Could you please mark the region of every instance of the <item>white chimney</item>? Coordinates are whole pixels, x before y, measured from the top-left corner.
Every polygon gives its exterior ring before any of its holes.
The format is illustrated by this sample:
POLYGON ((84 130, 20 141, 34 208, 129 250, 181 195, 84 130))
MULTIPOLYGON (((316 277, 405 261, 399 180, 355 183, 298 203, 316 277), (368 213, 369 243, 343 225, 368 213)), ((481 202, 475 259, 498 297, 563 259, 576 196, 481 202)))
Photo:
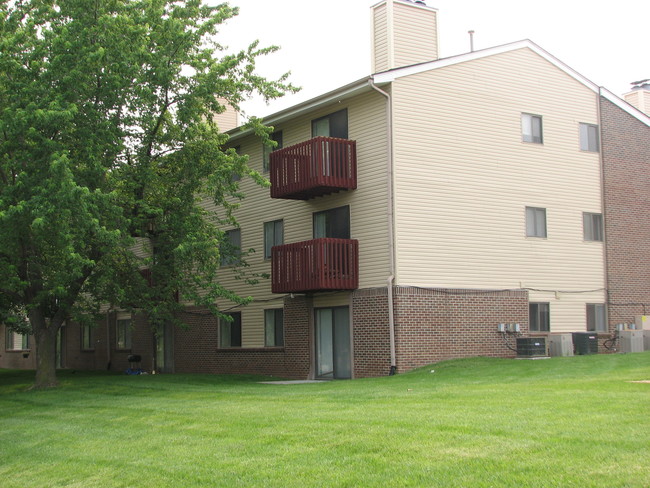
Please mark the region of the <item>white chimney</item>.
POLYGON ((623 95, 625 101, 646 114, 650 116, 650 79, 646 79, 632 83, 633 87, 631 91, 623 95))
POLYGON ((373 73, 379 72, 438 59, 437 9, 428 6, 421 0, 383 0, 371 8, 371 57, 372 61, 371 68, 373 73))
POLYGON ((218 98, 219 103, 223 105, 225 109, 222 113, 216 114, 213 117, 219 128, 220 132, 226 132, 239 126, 239 114, 226 100, 222 98, 218 98))

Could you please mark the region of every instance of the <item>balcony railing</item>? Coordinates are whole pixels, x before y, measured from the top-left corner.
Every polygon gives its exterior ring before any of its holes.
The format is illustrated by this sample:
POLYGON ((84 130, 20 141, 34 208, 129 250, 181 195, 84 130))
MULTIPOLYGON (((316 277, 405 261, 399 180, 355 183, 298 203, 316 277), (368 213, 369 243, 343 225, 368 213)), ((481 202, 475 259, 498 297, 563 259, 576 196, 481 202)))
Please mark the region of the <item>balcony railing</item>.
POLYGON ((326 290, 352 290, 358 288, 358 241, 347 239, 322 238, 313 240, 272 247, 272 293, 312 292, 326 290))
POLYGON ((304 200, 344 190, 357 189, 357 179, 356 141, 326 137, 316 137, 307 141, 271 152, 270 160, 271 198, 278 198, 304 200))

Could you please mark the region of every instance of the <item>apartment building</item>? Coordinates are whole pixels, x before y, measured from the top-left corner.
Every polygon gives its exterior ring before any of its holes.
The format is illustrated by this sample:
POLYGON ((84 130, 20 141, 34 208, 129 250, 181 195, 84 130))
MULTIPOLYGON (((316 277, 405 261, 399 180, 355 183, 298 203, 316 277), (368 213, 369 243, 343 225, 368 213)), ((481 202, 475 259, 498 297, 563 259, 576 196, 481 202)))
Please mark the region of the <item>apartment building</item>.
MULTIPOLYGON (((231 262, 222 263, 222 285, 254 300, 244 308, 225 301, 218 305, 233 321, 220 321, 206 311, 189 307, 182 317, 189 330, 168 329, 155 339, 143 315, 132 317, 112 311, 96 329, 65 326, 61 340, 61 364, 65 367, 126 369, 129 354, 141 355, 143 368, 172 372, 261 373, 293 378, 355 378, 402 372, 443 359, 473 356, 515 357, 515 338, 592 331, 604 342, 620 323, 633 323, 650 302, 650 224, 645 222, 649 211, 650 117, 579 74, 529 40, 438 59, 437 10, 420 2, 384 0, 372 7, 372 75, 265 118, 279 147, 271 152, 253 133, 231 129, 229 145, 250 156, 249 165, 269 177, 272 188, 263 188, 248 180, 240 182, 246 197, 235 214, 240 227, 227 230, 231 244, 255 252, 247 256, 247 272, 271 277, 253 286, 238 278, 231 262)), ((0 365, 29 366, 12 335, 0 365)))

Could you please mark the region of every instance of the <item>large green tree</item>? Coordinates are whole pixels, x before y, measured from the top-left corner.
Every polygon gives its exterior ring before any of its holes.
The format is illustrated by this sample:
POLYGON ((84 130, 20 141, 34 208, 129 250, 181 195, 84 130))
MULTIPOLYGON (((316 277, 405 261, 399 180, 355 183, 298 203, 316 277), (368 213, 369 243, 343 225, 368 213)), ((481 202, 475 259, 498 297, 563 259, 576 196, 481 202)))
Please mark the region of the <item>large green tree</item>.
MULTIPOLYGON (((269 99, 295 89, 282 78, 270 81, 256 74, 255 59, 276 50, 252 44, 248 49, 228 56, 215 39, 219 25, 238 13, 226 4, 209 6, 198 0, 0 0, 0 321, 21 331, 28 323, 34 335, 37 365, 35 387, 55 386, 56 335, 65 320, 87 320, 105 304, 146 313, 153 326, 176 317, 178 292, 183 301, 213 307, 217 297, 245 301, 218 284, 222 223, 235 224, 230 212, 239 195, 237 176, 260 177, 246 166, 246 158, 223 148, 227 140, 213 120, 228 105, 236 108, 247 97, 255 92, 269 99), (201 205, 201 199, 211 199, 215 206, 201 205), (142 246, 154 252, 139 252, 142 246)), ((263 139, 269 132, 256 121, 250 123, 263 139)))

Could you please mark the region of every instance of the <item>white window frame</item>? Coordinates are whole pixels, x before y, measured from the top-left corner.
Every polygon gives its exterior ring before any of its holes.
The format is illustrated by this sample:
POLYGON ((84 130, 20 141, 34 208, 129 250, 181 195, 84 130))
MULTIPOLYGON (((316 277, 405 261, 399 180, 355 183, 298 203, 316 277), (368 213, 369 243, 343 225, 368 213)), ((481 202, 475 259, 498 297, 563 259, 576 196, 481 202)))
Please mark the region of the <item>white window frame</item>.
POLYGON ((547 238, 548 235, 547 230, 547 221, 546 208, 536 207, 531 207, 527 206, 525 211, 526 225, 526 236, 536 238, 547 238))
POLYGON ((120 314, 116 317, 115 330, 116 333, 115 338, 115 344, 116 350, 125 350, 123 351, 131 350, 132 346, 132 341, 133 321, 131 316, 126 314, 120 314))
POLYGON ((284 221, 281 219, 277 220, 264 222, 264 259, 271 259, 272 255, 271 251, 273 246, 282 245, 284 242, 284 221))
POLYGON ((234 318, 231 322, 224 318, 220 318, 219 323, 219 348, 242 348, 242 316, 241 312, 231 312, 223 314, 234 318), (239 344, 232 345, 233 324, 235 326, 239 325, 239 344))
POLYGON ((278 308, 276 309, 268 309, 264 310, 265 330, 265 347, 284 347, 284 312, 282 308, 278 308), (280 324, 277 324, 279 320, 280 324))
POLYGON ((602 214, 598 213, 583 212, 583 236, 585 241, 603 242, 604 238, 604 231, 602 214))
POLYGON ((587 331, 591 331, 600 333, 604 333, 608 332, 606 309, 606 305, 603 303, 586 303, 587 331))
POLYGON ((598 125, 585 123, 579 123, 579 130, 580 150, 584 151, 593 152, 599 152, 599 129, 598 125))
POLYGON ((8 351, 26 351, 30 350, 30 338, 28 334, 22 334, 18 332, 10 330, 7 326, 6 331, 6 340, 5 349, 8 351), (15 346, 19 343, 20 347, 15 346))
POLYGON ((528 113, 521 113, 521 121, 522 141, 528 143, 543 144, 543 129, 542 116, 528 113))
POLYGON ((221 249, 222 253, 220 258, 220 262, 222 267, 239 265, 241 253, 241 241, 242 237, 240 228, 235 229, 231 229, 224 232, 224 240, 221 249), (232 250, 232 254, 228 252, 232 250))
POLYGON ((95 349, 94 339, 95 333, 94 335, 95 327, 90 324, 84 324, 80 326, 81 332, 81 351, 91 351, 95 349))
POLYGON ((267 174, 270 170, 270 155, 273 151, 278 150, 283 148, 283 134, 281 129, 272 133, 269 138, 277 144, 273 147, 263 143, 263 172, 267 174))
POLYGON ((529 332, 542 333, 549 333, 551 328, 550 321, 550 304, 547 302, 529 302, 529 332), (546 320, 544 324, 542 324, 542 320, 544 311, 546 315, 546 320), (535 321, 533 319, 533 308, 535 308, 535 321), (545 311, 539 309, 541 308, 545 308, 545 311), (535 322, 535 328, 533 327, 535 322), (544 326, 545 328, 540 327, 544 326))

